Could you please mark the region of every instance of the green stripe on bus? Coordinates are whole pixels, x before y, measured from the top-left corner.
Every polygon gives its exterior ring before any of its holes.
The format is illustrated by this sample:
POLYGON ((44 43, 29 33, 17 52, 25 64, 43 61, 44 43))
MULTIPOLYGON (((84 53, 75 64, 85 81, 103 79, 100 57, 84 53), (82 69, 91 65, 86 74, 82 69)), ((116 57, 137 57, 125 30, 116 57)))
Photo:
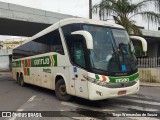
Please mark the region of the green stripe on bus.
POLYGON ((132 81, 138 78, 139 77, 139 73, 136 73, 130 76, 116 77, 109 77, 111 83, 114 83, 118 81, 123 81, 124 80, 125 81, 126 79, 126 83, 128 81, 132 81))
POLYGON ((57 66, 57 55, 53 55, 54 61, 55 61, 54 66, 57 66))
MULTIPOLYGON (((34 58, 31 59, 31 66, 29 66, 28 61, 28 59, 25 59, 24 61, 25 67, 49 67, 53 65, 53 66, 57 66, 58 65, 57 60, 57 55, 52 55, 52 58, 49 57, 51 56, 46 56, 42 57, 34 58)), ((21 60, 17 61, 12 62, 12 67, 21 67, 21 60)))
POLYGON ((27 68, 27 75, 30 75, 30 70, 31 69, 27 68))
POLYGON ((25 63, 25 67, 28 67, 28 62, 26 58, 25 63))
POLYGON ((13 62, 12 63, 12 67, 21 67, 21 61, 15 61, 13 62))
POLYGON ((99 78, 100 80, 99 75, 95 75, 96 80, 99 80, 99 78))
POLYGON ((50 67, 52 65, 52 61, 53 62, 53 66, 57 66, 57 55, 53 55, 53 61, 51 59, 49 56, 42 57, 34 58, 31 59, 31 67, 50 67))

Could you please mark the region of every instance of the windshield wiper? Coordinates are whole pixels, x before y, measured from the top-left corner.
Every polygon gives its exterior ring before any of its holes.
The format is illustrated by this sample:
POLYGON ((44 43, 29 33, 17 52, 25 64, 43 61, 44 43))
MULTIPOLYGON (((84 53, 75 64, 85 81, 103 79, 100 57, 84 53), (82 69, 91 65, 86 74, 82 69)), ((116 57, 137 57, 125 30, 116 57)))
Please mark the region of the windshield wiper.
POLYGON ((114 47, 113 42, 112 43, 112 48, 116 58, 118 59, 119 67, 121 70, 121 64, 119 56, 119 55, 118 51, 117 53, 114 47))

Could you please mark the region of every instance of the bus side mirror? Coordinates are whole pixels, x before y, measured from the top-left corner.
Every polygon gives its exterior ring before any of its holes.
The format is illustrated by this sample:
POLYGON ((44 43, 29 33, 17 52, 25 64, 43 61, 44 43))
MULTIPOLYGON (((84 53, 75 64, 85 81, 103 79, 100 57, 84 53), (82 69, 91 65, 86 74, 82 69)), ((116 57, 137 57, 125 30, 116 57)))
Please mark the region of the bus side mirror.
POLYGON ((142 42, 143 53, 144 51, 146 56, 147 48, 147 42, 143 37, 137 36, 130 36, 131 39, 138 40, 142 42))
POLYGON ((92 36, 88 31, 80 30, 81 31, 77 31, 70 33, 73 35, 81 35, 85 38, 88 50, 89 49, 93 49, 93 40, 92 36))

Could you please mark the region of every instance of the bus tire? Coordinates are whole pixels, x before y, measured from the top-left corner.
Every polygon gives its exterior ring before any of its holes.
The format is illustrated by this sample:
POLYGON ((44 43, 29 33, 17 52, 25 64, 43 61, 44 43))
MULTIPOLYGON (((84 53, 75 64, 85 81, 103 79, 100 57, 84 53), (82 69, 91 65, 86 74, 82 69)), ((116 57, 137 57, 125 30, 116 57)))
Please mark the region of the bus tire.
POLYGON ((20 78, 19 74, 17 74, 17 78, 16 83, 20 85, 20 78))
POLYGON ((20 84, 23 88, 25 86, 24 77, 23 79, 23 74, 21 74, 19 78, 20 84))
POLYGON ((62 101, 69 101, 71 98, 71 96, 67 94, 66 87, 65 83, 63 79, 59 79, 56 83, 55 89, 55 93, 57 98, 62 101))

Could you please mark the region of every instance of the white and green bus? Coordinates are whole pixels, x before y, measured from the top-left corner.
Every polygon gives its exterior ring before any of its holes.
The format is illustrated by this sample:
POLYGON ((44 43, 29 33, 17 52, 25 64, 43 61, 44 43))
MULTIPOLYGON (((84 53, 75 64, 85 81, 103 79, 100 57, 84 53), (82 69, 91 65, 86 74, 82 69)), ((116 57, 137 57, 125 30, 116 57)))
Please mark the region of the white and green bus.
POLYGON ((35 35, 23 44, 13 50, 13 56, 12 69, 13 77, 22 87, 26 83, 35 85, 49 89, 55 90, 55 93, 58 99, 66 101, 70 99, 72 95, 91 100, 98 100, 116 97, 133 94, 139 91, 139 77, 136 59, 134 55, 134 49, 132 44, 126 31, 122 26, 102 21, 93 20, 81 18, 68 18, 70 19, 65 19, 58 22, 49 27, 35 35))

